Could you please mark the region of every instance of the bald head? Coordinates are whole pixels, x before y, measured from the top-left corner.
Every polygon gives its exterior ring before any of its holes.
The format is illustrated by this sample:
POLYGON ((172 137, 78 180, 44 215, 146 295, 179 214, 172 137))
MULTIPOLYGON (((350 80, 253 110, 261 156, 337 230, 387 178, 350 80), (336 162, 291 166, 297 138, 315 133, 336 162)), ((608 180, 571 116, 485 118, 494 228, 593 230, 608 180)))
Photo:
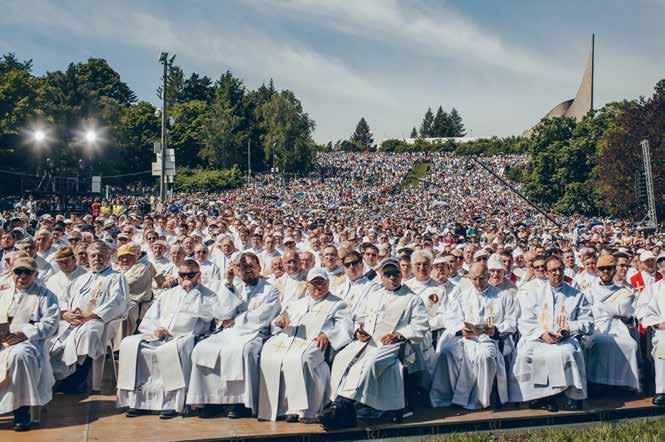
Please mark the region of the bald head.
POLYGON ((488 283, 489 275, 487 265, 481 262, 477 262, 472 265, 469 272, 467 276, 472 282, 475 288, 481 291, 488 287, 488 283))

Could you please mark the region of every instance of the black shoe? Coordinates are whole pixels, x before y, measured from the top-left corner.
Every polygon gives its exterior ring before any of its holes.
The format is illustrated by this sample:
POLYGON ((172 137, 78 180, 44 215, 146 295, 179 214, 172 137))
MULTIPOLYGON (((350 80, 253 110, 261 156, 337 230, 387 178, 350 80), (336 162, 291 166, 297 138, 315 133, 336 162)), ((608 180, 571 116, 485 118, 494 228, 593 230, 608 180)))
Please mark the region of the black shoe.
POLYGON ((133 408, 129 408, 125 413, 126 417, 133 418, 131 417, 136 417, 148 414, 149 412, 146 410, 142 410, 133 408))
POLYGON ((288 423, 295 423, 299 421, 299 416, 295 414, 287 414, 285 417, 285 421, 288 423))
POLYGON ((206 405, 201 408, 198 408, 198 416, 203 419, 209 419, 217 416, 219 411, 218 407, 217 407, 213 405, 206 405))
POLYGON ((177 417, 177 414, 175 410, 164 410, 162 411, 161 411, 159 416, 161 420, 162 419, 171 419, 177 417))
POLYGON ((28 406, 22 406, 14 411, 14 424, 13 429, 18 432, 22 432, 30 430, 32 424, 31 419, 30 410, 28 406))
POLYGON ((305 424, 319 424, 320 422, 318 418, 316 417, 304 417, 299 421, 305 424))
POLYGON ((656 406, 665 406, 665 395, 664 393, 660 393, 655 395, 652 400, 652 404, 656 406))
POLYGON ((231 419, 235 419, 242 418, 251 417, 252 413, 251 409, 247 408, 242 404, 235 404, 232 409, 228 412, 227 417, 231 419))
POLYGON ((584 401, 580 400, 567 399, 564 405, 564 409, 570 411, 579 411, 583 409, 583 402, 584 401))
POLYGON ((542 407, 543 410, 550 412, 557 412, 559 411, 559 407, 557 403, 554 401, 547 401, 542 407))

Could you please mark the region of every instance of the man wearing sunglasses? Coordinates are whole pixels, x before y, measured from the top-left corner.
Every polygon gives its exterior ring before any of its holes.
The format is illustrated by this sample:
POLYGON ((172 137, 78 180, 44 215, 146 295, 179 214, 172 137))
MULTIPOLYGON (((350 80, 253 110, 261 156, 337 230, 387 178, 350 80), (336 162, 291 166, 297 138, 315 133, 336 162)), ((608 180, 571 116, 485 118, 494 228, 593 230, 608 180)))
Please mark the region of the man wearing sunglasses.
POLYGON ((32 258, 36 261, 39 272, 39 276, 38 279, 43 282, 47 280, 54 272, 53 266, 37 253, 37 245, 34 239, 27 237, 15 243, 16 250, 24 251, 32 258))
POLYGON ((51 370, 47 362, 48 354, 46 347, 46 339, 54 335, 58 328, 59 311, 57 298, 53 293, 36 282, 39 274, 34 258, 23 257, 15 260, 12 266, 12 274, 13 284, 0 287, 0 320, 2 332, 0 339, 3 344, 0 348, 0 414, 14 412, 14 430, 19 431, 28 431, 31 427, 30 406, 44 406, 51 400, 53 387, 51 370))
POLYGON ((379 285, 363 275, 363 259, 361 254, 355 250, 346 253, 342 259, 342 263, 346 279, 333 290, 334 294, 345 302, 354 322, 356 321, 358 312, 365 301, 368 294, 371 290, 377 289, 379 285))
POLYGON ((576 337, 592 334, 593 328, 593 319, 590 306, 584 293, 564 282, 564 265, 560 257, 552 256, 546 259, 546 272, 548 280, 545 284, 527 285, 524 295, 517 295, 520 306, 520 316, 518 327, 521 337, 517 345, 516 355, 509 378, 509 392, 511 401, 518 402, 529 401, 530 408, 540 408, 553 412, 558 411, 561 400, 565 408, 575 410, 581 409, 583 400, 587 395, 586 371, 582 349, 576 337))
MULTIPOLYGON (((423 368, 422 361, 414 361, 414 346, 422 342, 429 330, 427 310, 421 299, 402 283, 398 261, 390 259, 383 262, 378 269, 384 286, 369 293, 358 315, 355 325, 354 341, 337 354, 333 363, 331 381, 332 390, 335 401, 334 407, 351 410, 356 402, 363 405, 361 415, 371 417, 381 416, 386 413, 395 415, 395 419, 401 419, 405 406, 403 368, 412 364, 410 373, 423 368)), ((320 418, 327 429, 355 425, 355 413, 351 413, 345 422, 331 421, 332 415, 325 411, 320 418)))
POLYGON ((129 290, 127 280, 124 275, 111 267, 111 250, 104 241, 94 241, 87 249, 89 259, 90 271, 73 281, 59 301, 61 312, 61 319, 57 337, 52 343, 50 351, 51 362, 56 380, 61 381, 59 388, 66 392, 79 392, 84 390, 88 373, 93 359, 97 359, 105 354, 109 338, 113 336, 119 325, 119 321, 126 316, 129 308, 129 290))
POLYGON ((54 293, 58 298, 63 297, 67 286, 78 277, 86 273, 85 269, 77 264, 73 249, 69 246, 65 246, 58 249, 58 250, 54 255, 54 260, 59 269, 60 270, 50 277, 46 283, 46 287, 54 293))
MULTIPOLYGON (((513 294, 489 284, 490 274, 486 264, 478 262, 471 267, 467 277, 472 283, 471 287, 463 290, 445 306, 441 308, 439 314, 445 327, 445 331, 438 344, 436 365, 430 396, 433 405, 437 407, 456 405, 469 409, 487 408, 491 406, 491 394, 495 382, 501 403, 509 402, 504 354, 500 349, 499 343, 502 337, 507 338, 516 331, 517 321, 517 311, 513 294)), ((503 270, 500 258, 496 264, 503 270)), ((513 341, 504 340, 504 347, 513 341)))
MULTIPOLYGON (((592 335, 586 338, 588 378, 590 383, 604 385, 626 387, 636 391, 640 390, 637 358, 637 342, 631 335, 626 323, 630 322, 635 312, 633 304, 635 297, 635 291, 613 281, 616 270, 617 259, 611 255, 603 255, 598 259, 597 268, 599 277, 598 281, 587 290, 587 298, 591 304, 594 321, 594 331, 592 335)), ((596 387, 597 392, 604 391, 596 387)))
POLYGON ((217 307, 217 295, 200 284, 200 273, 198 264, 192 260, 185 260, 178 268, 179 284, 163 292, 160 296, 149 308, 139 327, 139 334, 127 337, 121 342, 120 351, 117 402, 118 407, 129 407, 125 414, 129 417, 135 417, 150 411, 160 411, 160 419, 169 419, 174 417, 184 409, 191 366, 191 358, 196 336, 205 333, 209 328, 217 307))

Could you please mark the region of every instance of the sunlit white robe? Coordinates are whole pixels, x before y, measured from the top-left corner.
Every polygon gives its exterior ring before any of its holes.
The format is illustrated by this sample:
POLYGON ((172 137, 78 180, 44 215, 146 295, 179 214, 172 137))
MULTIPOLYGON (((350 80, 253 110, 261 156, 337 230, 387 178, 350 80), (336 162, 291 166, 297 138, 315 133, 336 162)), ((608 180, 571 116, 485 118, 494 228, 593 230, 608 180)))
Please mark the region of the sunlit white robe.
POLYGON ((235 284, 233 293, 223 285, 219 292, 219 310, 214 314, 218 320, 234 320, 233 326, 213 335, 197 344, 192 355, 192 373, 186 403, 195 405, 210 404, 242 404, 256 413, 258 409, 259 373, 259 359, 264 340, 270 333, 270 324, 280 310, 278 289, 260 278, 256 286, 250 286, 242 282, 235 284))
POLYGON ((656 394, 665 394, 665 330, 655 328, 654 326, 665 322, 665 280, 661 280, 650 287, 647 287, 640 297, 648 294, 649 303, 644 307, 644 315, 642 321, 643 327, 654 327, 654 333, 652 339, 653 346, 652 351, 655 372, 656 394))
POLYGON ((560 287, 554 288, 548 283, 531 285, 529 290, 519 295, 520 313, 518 320, 518 329, 521 335, 509 375, 509 394, 511 402, 518 402, 534 400, 565 392, 568 398, 576 400, 585 399, 587 394, 586 369, 582 349, 575 337, 592 334, 593 330, 593 319, 589 303, 582 292, 564 282, 560 287), (563 322, 570 332, 570 337, 556 344, 548 344, 542 341, 540 337, 547 330, 555 332, 559 329, 559 322, 563 322))
POLYGON ((118 407, 127 407, 145 410, 174 410, 180 413, 184 407, 188 383, 191 370, 191 358, 196 336, 208 331, 217 303, 217 295, 200 284, 187 293, 180 285, 167 290, 149 308, 139 327, 139 334, 127 337, 121 341, 117 401, 118 407), (161 328, 166 329, 171 336, 164 340, 155 339, 154 332, 161 328))

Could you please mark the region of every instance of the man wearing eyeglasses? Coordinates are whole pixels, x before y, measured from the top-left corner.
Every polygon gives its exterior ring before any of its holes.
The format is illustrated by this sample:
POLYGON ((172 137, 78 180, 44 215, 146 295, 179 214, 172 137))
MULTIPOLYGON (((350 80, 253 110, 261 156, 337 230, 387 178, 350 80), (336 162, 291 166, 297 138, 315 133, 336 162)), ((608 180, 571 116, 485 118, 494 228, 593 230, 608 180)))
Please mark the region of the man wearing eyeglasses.
POLYGON ((58 249, 54 256, 54 260, 60 270, 49 278, 45 286, 59 298, 64 295, 65 290, 70 283, 80 276, 86 273, 85 269, 77 264, 73 249, 69 246, 65 246, 58 249))
POLYGON ((0 340, 2 344, 0 348, 0 414, 14 412, 14 431, 28 431, 31 427, 30 406, 44 406, 52 399, 53 377, 47 359, 46 339, 57 333, 60 312, 56 296, 49 290, 37 283, 38 271, 35 260, 28 257, 16 259, 12 266, 12 276, 13 284, 0 287, 0 340))
POLYGON ((339 264, 339 255, 337 247, 331 244, 324 247, 321 253, 321 263, 329 278, 329 286, 331 290, 335 290, 337 286, 344 281, 344 269, 339 264))
POLYGON ((53 342, 50 351, 51 362, 56 380, 61 381, 60 388, 67 392, 78 392, 84 389, 92 360, 105 354, 109 335, 114 335, 118 321, 127 315, 129 308, 129 290, 127 280, 124 275, 111 267, 111 250, 104 241, 94 241, 87 249, 90 267, 90 272, 83 275, 73 281, 59 300, 61 312, 61 319, 57 337, 53 342))
POLYGON ((197 244, 194 249, 195 260, 199 263, 201 274, 201 284, 212 290, 213 292, 217 292, 222 280, 222 275, 219 267, 208 259, 209 252, 207 247, 202 244, 197 244))
POLYGON ((174 417, 184 409, 189 379, 192 365, 191 358, 196 336, 204 333, 208 330, 217 306, 217 295, 199 283, 201 275, 198 264, 192 260, 185 260, 179 267, 179 285, 163 292, 147 311, 139 327, 139 334, 124 338, 120 346, 119 372, 117 386, 117 407, 130 407, 125 413, 127 417, 135 417, 150 411, 160 411, 160 419, 169 419, 174 417))
POLYGON ((342 263, 346 279, 333 290, 334 294, 345 302, 354 322, 356 321, 358 312, 365 301, 368 294, 371 290, 378 288, 378 284, 368 279, 363 273, 363 262, 362 255, 358 252, 354 250, 346 254, 342 259, 342 263))
POLYGON ((369 243, 364 243, 361 247, 362 254, 364 259, 364 274, 369 280, 373 280, 377 277, 377 273, 376 268, 379 264, 378 257, 378 247, 373 244, 369 243))
POLYGON ((370 292, 358 313, 355 325, 354 341, 336 355, 332 368, 331 381, 332 390, 335 401, 334 407, 352 411, 344 422, 332 421, 333 415, 325 411, 320 418, 326 428, 331 428, 355 425, 354 402, 362 405, 361 416, 374 417, 392 413, 398 421, 402 417, 405 406, 403 368, 413 365, 415 353, 413 348, 424 340, 429 330, 427 310, 421 299, 402 283, 398 261, 390 259, 383 262, 379 268, 383 287, 370 292))
POLYGON ((561 400, 566 409, 579 410, 582 406, 582 401, 587 395, 586 370, 582 349, 576 337, 592 334, 593 328, 593 319, 589 303, 584 293, 564 282, 564 266, 560 257, 550 256, 545 262, 548 281, 544 284, 529 285, 523 296, 518 296, 520 307, 520 316, 518 322, 518 329, 521 335, 516 351, 516 356, 509 377, 509 393, 511 401, 518 402, 529 401, 530 408, 540 408, 553 412, 558 411, 561 400))
MULTIPOLYGON (((436 367, 434 371, 430 398, 435 408, 454 404, 469 409, 487 408, 491 406, 491 394, 495 381, 501 404, 509 401, 504 353, 509 355, 510 351, 502 352, 499 344, 502 337, 507 337, 516 331, 517 311, 513 294, 489 284, 490 277, 486 263, 475 263, 467 275, 472 284, 471 288, 463 290, 439 312, 445 329, 437 347, 436 367)), ((504 347, 513 341, 504 341, 504 347)))
POLYGON ((598 258, 597 267, 599 278, 587 291, 587 298, 591 304, 594 321, 594 333, 584 340, 587 350, 588 379, 590 383, 604 385, 626 387, 633 390, 639 390, 639 377, 637 359, 637 344, 626 325, 632 318, 635 310, 633 304, 635 297, 634 290, 615 283, 613 279, 616 271, 617 260, 611 255, 604 255, 598 258))
POLYGON ((266 342, 261 353, 261 394, 259 398, 259 419, 274 420, 283 415, 288 422, 318 423, 317 415, 328 402, 329 392, 330 370, 326 356, 331 351, 338 351, 352 340, 352 320, 346 305, 340 298, 329 292, 329 277, 324 268, 314 268, 307 273, 307 290, 309 295, 293 302, 279 315, 272 322, 273 337, 266 342))

